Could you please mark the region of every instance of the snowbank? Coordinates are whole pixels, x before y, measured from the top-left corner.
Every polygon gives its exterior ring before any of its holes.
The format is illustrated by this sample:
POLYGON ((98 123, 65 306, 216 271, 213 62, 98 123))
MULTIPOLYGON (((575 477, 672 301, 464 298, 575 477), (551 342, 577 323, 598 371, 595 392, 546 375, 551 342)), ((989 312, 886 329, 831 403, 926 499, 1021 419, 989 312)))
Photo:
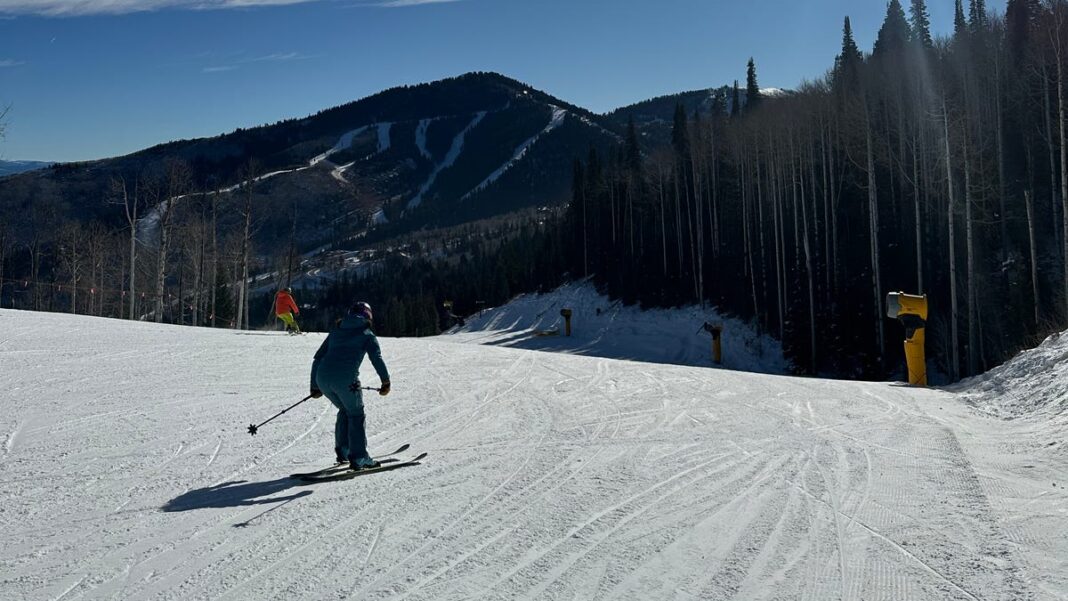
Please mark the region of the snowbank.
POLYGON ((699 329, 706 322, 723 325, 723 368, 734 370, 778 374, 789 372, 780 343, 769 337, 759 335, 746 323, 738 319, 721 317, 715 310, 696 307, 661 310, 642 310, 637 307, 627 307, 600 294, 588 283, 567 284, 551 293, 539 295, 521 295, 502 307, 487 310, 469 320, 465 326, 454 329, 447 336, 456 341, 638 361, 690 366, 711 366, 711 336, 699 329), (572 309, 573 336, 564 336, 564 319, 559 312, 564 308, 572 309))
POLYGON ((1037 348, 1022 352, 1008 362, 982 375, 965 380, 949 389, 960 394, 970 404, 983 413, 1005 419, 1036 417, 1055 418, 1059 422, 1068 425, 1068 349, 1068 336, 1059 333, 1050 336, 1037 348))

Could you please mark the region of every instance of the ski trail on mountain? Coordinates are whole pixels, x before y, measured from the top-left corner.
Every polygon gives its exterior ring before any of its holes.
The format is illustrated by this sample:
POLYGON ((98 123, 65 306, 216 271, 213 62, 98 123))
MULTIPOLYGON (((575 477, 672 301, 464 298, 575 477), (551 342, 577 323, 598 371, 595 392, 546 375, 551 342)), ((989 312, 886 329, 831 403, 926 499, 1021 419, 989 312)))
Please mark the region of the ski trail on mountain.
POLYGON ((478 125, 488 113, 487 111, 479 111, 465 128, 456 135, 444 160, 436 165, 417 193, 407 204, 407 210, 412 210, 420 206, 426 194, 434 184, 440 173, 453 165, 462 153, 466 135, 478 125))
POLYGON ((540 139, 560 126, 569 114, 567 110, 551 105, 552 113, 549 123, 539 132, 519 145, 515 150, 511 158, 504 164, 499 167, 474 188, 463 196, 460 200, 465 200, 477 193, 483 191, 495 182, 516 164, 524 158, 530 148, 540 139))

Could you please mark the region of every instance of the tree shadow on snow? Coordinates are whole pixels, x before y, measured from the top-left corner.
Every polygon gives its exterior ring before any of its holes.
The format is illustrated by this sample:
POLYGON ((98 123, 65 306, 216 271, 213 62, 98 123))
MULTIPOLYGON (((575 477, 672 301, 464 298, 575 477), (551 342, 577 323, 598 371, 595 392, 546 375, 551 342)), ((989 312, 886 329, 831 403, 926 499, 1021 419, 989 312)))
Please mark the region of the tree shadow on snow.
POLYGON ((267 504, 284 503, 312 494, 310 489, 283 496, 271 496, 297 486, 300 482, 288 477, 275 480, 262 482, 235 481, 188 491, 167 502, 160 510, 167 512, 177 512, 208 508, 218 508, 251 506, 267 504))

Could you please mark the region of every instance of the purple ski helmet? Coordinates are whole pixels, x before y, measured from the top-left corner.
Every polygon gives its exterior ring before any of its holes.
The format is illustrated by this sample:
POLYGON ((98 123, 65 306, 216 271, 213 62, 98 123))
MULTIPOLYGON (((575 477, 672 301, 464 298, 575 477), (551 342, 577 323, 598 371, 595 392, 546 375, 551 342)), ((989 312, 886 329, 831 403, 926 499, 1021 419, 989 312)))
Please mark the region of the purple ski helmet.
POLYGON ((373 321, 373 314, 371 306, 367 302, 359 301, 354 304, 350 309, 350 314, 364 317, 369 322, 373 321))

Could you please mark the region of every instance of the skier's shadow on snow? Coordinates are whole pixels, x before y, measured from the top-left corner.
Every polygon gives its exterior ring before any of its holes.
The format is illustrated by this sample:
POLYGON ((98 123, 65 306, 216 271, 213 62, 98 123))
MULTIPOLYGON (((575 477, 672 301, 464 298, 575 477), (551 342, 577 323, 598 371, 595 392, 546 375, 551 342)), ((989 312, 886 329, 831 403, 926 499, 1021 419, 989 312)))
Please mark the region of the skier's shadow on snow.
POLYGON ((273 495, 297 486, 299 482, 288 476, 276 480, 261 482, 235 481, 188 491, 167 502, 160 510, 167 512, 178 512, 209 508, 221 508, 286 503, 312 494, 311 490, 304 490, 290 495, 278 496, 273 495))

